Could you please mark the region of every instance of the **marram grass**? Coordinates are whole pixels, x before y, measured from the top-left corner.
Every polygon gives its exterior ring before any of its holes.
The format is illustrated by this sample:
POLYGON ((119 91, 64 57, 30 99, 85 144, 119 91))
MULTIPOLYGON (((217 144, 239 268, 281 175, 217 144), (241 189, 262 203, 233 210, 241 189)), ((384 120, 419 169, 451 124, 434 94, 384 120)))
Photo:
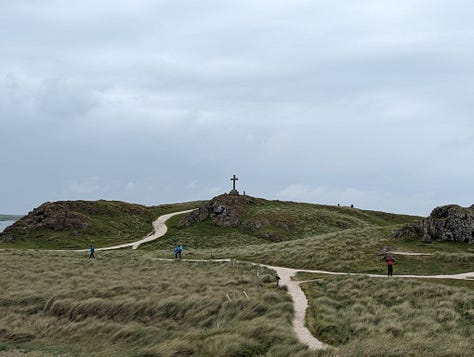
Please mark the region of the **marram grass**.
POLYGON ((23 353, 34 356, 186 356, 318 356, 297 341, 291 326, 293 306, 286 290, 275 287, 271 271, 261 268, 257 277, 255 266, 225 263, 193 263, 182 261, 169 262, 156 260, 153 254, 134 251, 98 252, 96 260, 89 260, 85 254, 78 253, 35 251, 0 251, 0 349, 0 353, 23 353))
POLYGON ((389 278, 385 279, 372 279, 364 277, 323 277, 319 275, 315 281, 303 283, 302 287, 308 298, 307 322, 312 333, 323 341, 337 348, 339 356, 379 356, 383 355, 396 356, 471 356, 474 350, 474 291, 458 287, 447 286, 433 281, 406 280, 389 278))

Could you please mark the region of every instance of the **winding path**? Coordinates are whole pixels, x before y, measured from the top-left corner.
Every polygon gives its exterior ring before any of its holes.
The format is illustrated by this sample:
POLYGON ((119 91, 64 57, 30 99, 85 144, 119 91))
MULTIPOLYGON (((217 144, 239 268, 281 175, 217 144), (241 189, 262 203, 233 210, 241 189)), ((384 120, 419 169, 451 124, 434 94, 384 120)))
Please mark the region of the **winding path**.
MULTIPOLYGON (((276 272, 280 278, 280 285, 288 287, 288 292, 293 300, 295 313, 293 318, 292 325, 298 340, 309 348, 315 350, 327 348, 329 346, 316 339, 305 326, 305 318, 308 301, 300 285, 304 281, 297 281, 292 279, 296 273, 301 272, 335 275, 349 275, 364 276, 376 278, 388 278, 385 274, 346 273, 342 272, 335 272, 320 270, 296 269, 242 261, 234 261, 238 263, 243 263, 266 267, 276 272)), ((166 221, 173 216, 190 212, 194 210, 187 210, 163 215, 153 222, 154 232, 139 241, 101 248, 96 249, 97 251, 112 250, 131 247, 132 249, 136 249, 142 244, 156 239, 163 236, 167 231, 166 221)), ((474 279, 474 272, 446 275, 397 275, 393 278, 415 278, 438 279, 452 279, 465 280, 474 279)), ((200 262, 204 261, 211 262, 231 262, 234 260, 228 259, 182 259, 191 262, 200 262)), ((430 253, 396 252, 394 250, 393 254, 402 255, 433 255, 430 253)), ((158 258, 155 260, 172 261, 175 259, 166 259, 158 258)), ((86 250, 76 250, 79 251, 88 251, 86 250)))
MULTIPOLYGON (((165 223, 168 219, 176 215, 188 213, 193 211, 194 209, 189 210, 176 212, 160 216, 152 223, 154 231, 141 240, 129 243, 126 243, 107 247, 97 248, 94 250, 99 251, 114 250, 118 249, 127 248, 131 247, 133 249, 137 249, 141 244, 155 240, 165 235, 167 231, 167 227, 165 223)), ((88 251, 88 249, 83 249, 79 250, 74 250, 80 252, 88 251)))

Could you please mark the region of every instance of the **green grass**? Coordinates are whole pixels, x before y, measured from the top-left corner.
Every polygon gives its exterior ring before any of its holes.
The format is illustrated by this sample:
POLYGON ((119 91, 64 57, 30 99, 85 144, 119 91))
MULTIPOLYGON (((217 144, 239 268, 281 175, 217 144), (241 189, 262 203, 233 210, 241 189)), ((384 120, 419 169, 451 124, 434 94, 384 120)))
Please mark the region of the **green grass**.
POLYGON ((140 239, 153 231, 152 222, 160 215, 194 208, 199 203, 195 202, 176 204, 169 204, 149 207, 140 205, 114 201, 106 201, 102 200, 93 202, 89 201, 72 201, 70 204, 73 211, 83 214, 90 218, 92 222, 85 230, 75 230, 55 231, 46 229, 24 232, 18 232, 13 235, 19 239, 6 243, 0 243, 0 248, 59 249, 75 249, 86 248, 93 243, 97 248, 135 241, 140 239))
POLYGON ((285 289, 275 288, 271 272, 260 268, 260 274, 257 278, 255 267, 243 264, 167 262, 156 260, 152 253, 133 251, 99 252, 96 260, 89 260, 85 254, 78 253, 16 250, 0 252, 1 293, 0 298, 0 347, 5 350, 20 350, 41 355, 94 356, 183 356, 188 355, 211 356, 317 356, 297 342, 291 327, 293 307, 285 289))
POLYGON ((185 228, 177 228, 178 224, 182 217, 174 218, 169 221, 169 231, 165 239, 160 242, 151 243, 148 247, 152 249, 160 249, 169 248, 176 242, 182 242, 191 248, 219 248, 245 246, 251 244, 275 243, 292 240, 297 240, 348 229, 363 229, 374 226, 391 226, 411 222, 419 217, 401 215, 343 207, 328 206, 312 204, 276 201, 270 201, 259 199, 257 204, 247 206, 239 227, 226 228, 213 225, 210 220, 197 223, 185 228))
MULTIPOLYGON (((389 247, 394 250, 402 250, 407 244, 391 237, 397 226, 383 226, 358 229, 353 229, 285 242, 258 244, 243 246, 219 248, 212 249, 212 256, 216 258, 232 258, 240 260, 258 262, 278 266, 283 266, 300 269, 328 270, 328 271, 384 274, 386 270, 385 264, 378 255, 380 248, 389 247)), ((395 274, 449 274, 474 271, 474 254, 468 251, 466 245, 455 245, 449 248, 449 253, 444 253, 444 245, 435 245, 440 249, 438 254, 431 256, 396 256, 395 274)), ((211 254, 211 249, 191 249, 186 252, 196 258, 209 258, 211 254)), ((163 251, 163 256, 169 256, 169 251, 163 251)), ((430 252, 437 252, 433 248, 430 252)))
POLYGON ((178 224, 185 215, 180 215, 171 218, 167 221, 168 231, 165 236, 155 241, 143 245, 141 248, 146 250, 167 249, 171 249, 179 243, 183 244, 188 249, 204 249, 218 247, 235 247, 244 246, 250 244, 262 244, 267 242, 263 239, 256 237, 243 229, 235 228, 227 228, 214 226, 210 221, 205 221, 185 229, 176 228, 178 224))
POLYGON ((308 299, 307 323, 313 334, 323 341, 338 348, 338 354, 342 356, 471 356, 474 349, 474 291, 461 287, 443 284, 437 281, 429 281, 390 279, 373 279, 361 277, 323 277, 319 275, 316 281, 303 283, 302 287, 308 299))

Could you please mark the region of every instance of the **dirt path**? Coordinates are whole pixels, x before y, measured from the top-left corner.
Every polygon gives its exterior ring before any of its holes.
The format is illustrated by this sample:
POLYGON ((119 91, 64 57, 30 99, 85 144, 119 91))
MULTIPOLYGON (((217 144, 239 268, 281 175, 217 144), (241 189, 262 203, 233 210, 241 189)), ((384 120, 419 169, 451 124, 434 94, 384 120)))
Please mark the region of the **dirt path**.
MULTIPOLYGON (((107 247, 97 248, 94 250, 99 251, 114 250, 118 249, 127 248, 131 247, 133 249, 137 249, 141 244, 155 240, 165 235, 167 231, 167 227, 165 223, 168 219, 176 215, 184 214, 193 211, 193 209, 190 210, 182 211, 163 215, 159 217, 152 223, 154 231, 141 240, 129 243, 126 243, 107 247)), ((83 249, 79 250, 74 251, 83 252, 88 251, 88 249, 83 249)))

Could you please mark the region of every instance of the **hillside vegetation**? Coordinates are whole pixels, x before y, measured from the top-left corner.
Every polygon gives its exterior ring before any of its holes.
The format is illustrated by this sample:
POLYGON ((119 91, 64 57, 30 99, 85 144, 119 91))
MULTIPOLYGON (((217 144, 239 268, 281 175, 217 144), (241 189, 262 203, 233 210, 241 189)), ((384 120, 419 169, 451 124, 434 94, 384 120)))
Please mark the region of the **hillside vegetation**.
POLYGON ((183 217, 174 217, 168 221, 169 230, 166 236, 159 240, 145 245, 145 249, 171 249, 178 241, 191 249, 240 247, 304 239, 315 236, 352 229, 363 229, 373 227, 379 227, 396 226, 414 221, 420 217, 349 208, 314 204, 264 200, 252 198, 252 202, 245 204, 239 201, 247 202, 248 197, 224 195, 215 198, 208 203, 206 207, 201 207, 200 211, 211 210, 216 206, 225 212, 226 218, 211 211, 210 217, 203 220, 197 219, 186 226, 181 225, 183 217), (237 205, 240 214, 232 214, 237 205), (215 199, 219 204, 212 204, 215 199))
POLYGON ((316 337, 339 349, 339 356, 446 356, 471 356, 474 349, 474 341, 472 337, 474 333, 474 282, 457 282, 471 287, 450 286, 438 281, 425 281, 393 279, 372 279, 364 277, 341 277, 319 276, 315 281, 303 283, 302 287, 309 302, 306 319, 309 328, 316 337))
POLYGON ((0 299, 0 352, 15 351, 35 356, 229 356, 317 356, 296 340, 291 325, 293 309, 291 300, 284 289, 276 289, 270 271, 260 268, 258 277, 255 267, 240 264, 216 263, 163 262, 155 259, 152 254, 135 251, 100 252, 96 260, 89 260, 85 253, 16 250, 18 251, 0 251, 1 294, 0 299))
POLYGON ((0 234, 0 247, 5 248, 71 249, 87 248, 91 243, 98 247, 107 246, 139 240, 153 230, 152 223, 157 217, 163 214, 184 210, 195 207, 198 203, 194 202, 190 203, 170 204, 151 207, 123 202, 99 200, 100 201, 66 201, 50 203, 46 203, 32 211, 29 215, 23 217, 0 234))

